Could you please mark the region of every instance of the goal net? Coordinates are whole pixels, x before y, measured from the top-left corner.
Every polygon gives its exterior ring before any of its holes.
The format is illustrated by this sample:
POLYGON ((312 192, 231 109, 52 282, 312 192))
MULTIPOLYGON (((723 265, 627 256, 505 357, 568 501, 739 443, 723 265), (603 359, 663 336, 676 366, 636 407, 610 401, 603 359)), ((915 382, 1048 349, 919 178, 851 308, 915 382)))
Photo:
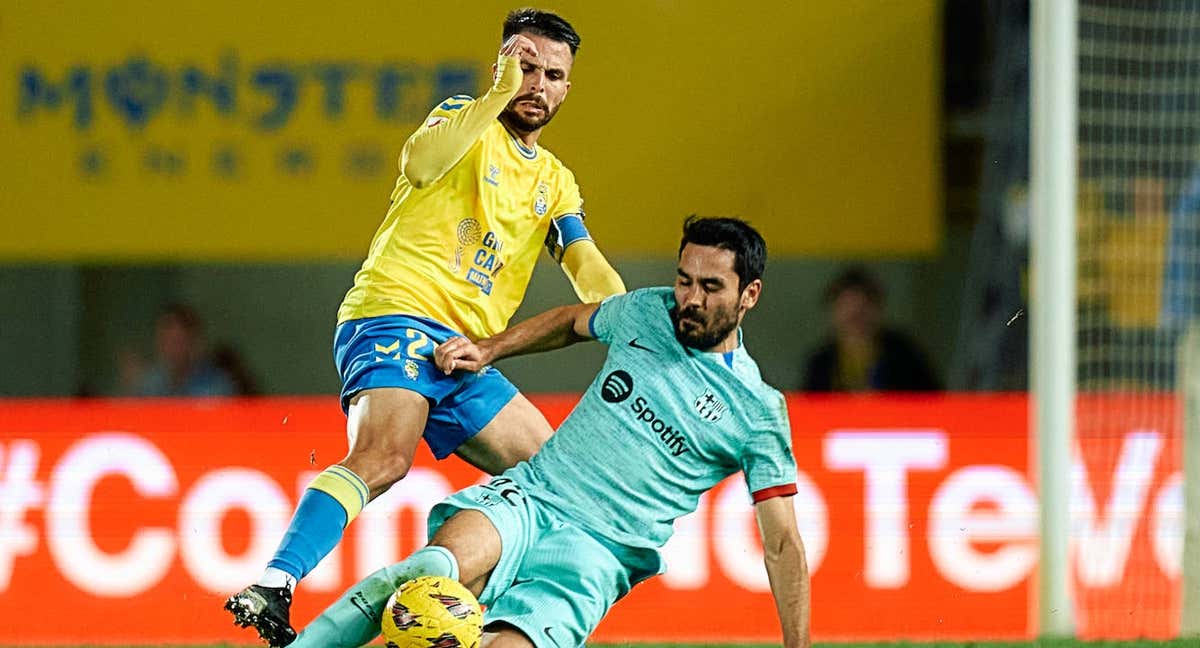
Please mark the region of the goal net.
POLYGON ((1200 0, 1078 0, 1078 21, 1078 397, 1076 446, 1080 459, 1072 475, 1072 561, 1077 631, 1081 637, 1175 637, 1181 630, 1184 576, 1184 396, 1182 375, 1191 362, 1184 343, 1200 307, 1200 0))

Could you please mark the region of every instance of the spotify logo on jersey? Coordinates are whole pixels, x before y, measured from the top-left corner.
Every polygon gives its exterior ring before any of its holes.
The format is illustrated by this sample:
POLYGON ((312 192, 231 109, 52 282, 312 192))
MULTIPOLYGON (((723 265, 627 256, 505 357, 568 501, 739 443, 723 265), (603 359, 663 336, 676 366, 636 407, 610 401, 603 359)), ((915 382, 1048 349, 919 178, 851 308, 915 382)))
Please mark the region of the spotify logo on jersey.
POLYGON ((613 403, 619 403, 627 399, 632 392, 633 384, 632 377, 626 372, 622 370, 616 370, 608 375, 603 382, 601 390, 601 396, 606 402, 613 403))

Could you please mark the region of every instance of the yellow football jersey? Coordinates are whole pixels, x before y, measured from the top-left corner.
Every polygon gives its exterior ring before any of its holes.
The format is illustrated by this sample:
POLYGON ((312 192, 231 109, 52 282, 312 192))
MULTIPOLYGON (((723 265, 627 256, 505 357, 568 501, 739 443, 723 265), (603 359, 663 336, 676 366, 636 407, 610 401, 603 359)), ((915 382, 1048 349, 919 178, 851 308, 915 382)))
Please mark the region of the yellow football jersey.
MULTIPOLYGON (((368 254, 338 312, 338 322, 398 313, 431 318, 476 340, 502 332, 522 300, 552 218, 582 211, 582 199, 573 174, 552 153, 536 145, 529 149, 497 120, 493 120, 462 158, 439 179, 423 188, 415 188, 403 174, 398 178, 387 215, 375 235, 368 254)), ((441 104, 431 114, 421 129, 447 127, 446 122, 473 100, 459 95, 441 104)))

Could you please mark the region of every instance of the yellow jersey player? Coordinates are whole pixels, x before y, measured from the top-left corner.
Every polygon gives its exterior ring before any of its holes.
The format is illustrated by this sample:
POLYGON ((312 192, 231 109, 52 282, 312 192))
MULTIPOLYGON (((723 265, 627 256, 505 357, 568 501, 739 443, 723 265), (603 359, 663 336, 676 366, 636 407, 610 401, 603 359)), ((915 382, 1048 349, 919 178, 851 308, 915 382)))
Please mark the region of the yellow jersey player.
POLYGON ((520 303, 543 243, 563 268, 582 302, 591 303, 625 290, 621 280, 590 239, 583 222, 582 201, 574 176, 556 157, 536 144, 542 129, 552 119, 570 89, 569 76, 580 39, 568 21, 545 11, 524 8, 508 15, 491 88, 478 99, 456 95, 439 104, 404 145, 391 206, 338 313, 334 352, 342 382, 341 401, 348 418, 349 453, 314 479, 302 497, 278 549, 259 581, 227 599, 226 606, 240 626, 253 626, 271 646, 285 646, 296 637, 288 616, 294 586, 339 543, 346 525, 372 500, 406 475, 422 436, 438 460, 454 452, 487 473, 496 474, 532 456, 553 431, 544 418, 494 367, 477 373, 445 375, 432 362, 435 346, 453 337, 486 338, 502 332, 520 303))

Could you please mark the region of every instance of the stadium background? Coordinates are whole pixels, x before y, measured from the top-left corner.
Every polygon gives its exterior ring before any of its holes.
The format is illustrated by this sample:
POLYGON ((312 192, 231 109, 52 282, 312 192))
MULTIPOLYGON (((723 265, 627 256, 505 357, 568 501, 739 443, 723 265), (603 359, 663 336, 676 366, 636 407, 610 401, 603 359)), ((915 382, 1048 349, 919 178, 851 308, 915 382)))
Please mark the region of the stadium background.
MULTIPOLYGON (((360 3, 350 8, 314 3, 28 3, 0 2, 0 374, 0 434, 0 643, 193 643, 249 639, 227 627, 216 608, 232 571, 256 571, 258 552, 310 471, 343 447, 329 349, 335 310, 387 205, 399 145, 435 102, 458 91, 474 95, 485 82, 508 3, 360 3), (113 393, 117 354, 131 346, 148 352, 159 309, 174 300, 193 304, 207 321, 209 339, 237 347, 268 397, 251 402, 81 401, 65 397, 113 393), (28 601, 84 599, 79 626, 48 625, 28 601), (224 503, 223 518, 196 523, 205 501, 224 503), (90 533, 99 553, 89 554, 76 535, 90 533), (165 614, 161 591, 177 593, 165 614)), ((1007 320, 1022 301, 1024 274, 1012 271, 999 297, 979 259, 1009 251, 980 235, 996 212, 1020 212, 1024 178, 1013 156, 1023 152, 1028 11, 1022 3, 926 0, 792 3, 559 1, 547 6, 568 17, 583 35, 570 98, 541 141, 576 171, 594 236, 632 288, 670 282, 679 223, 687 213, 743 216, 762 228, 771 250, 763 302, 746 324, 748 345, 770 383, 797 389, 805 354, 826 334, 822 288, 848 262, 863 262, 884 280, 888 320, 914 333, 952 390, 985 389, 1013 394, 790 398, 798 459, 808 482, 806 531, 814 545, 814 633, 818 640, 1027 638, 1035 633, 1032 548, 1035 541, 1025 395, 1025 321, 974 328, 984 303, 1007 320), (905 466, 898 480, 860 444, 883 441, 905 466), (911 487, 895 501, 870 500, 868 466, 887 488, 911 487), (975 535, 962 545, 935 541, 958 520, 975 535)), ((673 551, 687 566, 641 592, 597 636, 602 641, 764 641, 774 637, 773 609, 758 577, 744 509, 727 484, 688 530, 673 551)), ((1150 498, 1127 553, 1080 584, 1096 617, 1083 616, 1085 636, 1174 636, 1178 565, 1170 528, 1178 460, 1177 429, 1170 425, 1127 441, 1142 449, 1142 486, 1150 498)), ((296 610, 301 620, 317 611, 353 574, 415 544, 424 497, 475 479, 461 464, 434 464, 423 453, 421 480, 374 527, 366 524, 296 610)), ((502 369, 555 419, 592 378, 603 350, 585 345, 547 357, 506 361, 502 369)), ((1112 444, 1083 449, 1090 493, 1101 505, 1121 487, 1112 444)), ((517 319, 574 298, 559 270, 543 261, 517 319)), ((1103 510, 1088 522, 1109 530, 1103 510)), ((1125 443, 1127 427, 1104 432, 1125 443)), ((1134 320, 1157 307, 1136 304, 1134 320)), ((1168 396, 1150 407, 1174 409, 1168 396)))
MULTIPOLYGON (((168 297, 193 302, 210 323, 212 338, 235 344, 271 393, 326 393, 338 387, 327 353, 333 314, 387 205, 399 145, 436 101, 460 91, 476 94, 492 61, 497 27, 509 5, 497 2, 457 5, 368 3, 353 10, 311 4, 299 12, 286 4, 122 3, 116 12, 105 5, 10 3, 3 14, 5 49, 2 173, 6 235, 0 241, 4 358, 46 371, 3 373, 0 394, 71 395, 81 388, 107 393, 116 347, 146 339, 147 326, 168 297), (295 88, 294 101, 279 98, 282 88, 295 88)), ((771 243, 771 285, 751 333, 778 353, 760 353, 773 380, 788 388, 798 380, 800 357, 823 329, 819 292, 837 266, 830 258, 851 254, 884 260, 898 318, 923 327, 950 320, 931 313, 938 294, 921 274, 943 247, 938 169, 938 18, 933 1, 911 3, 819 3, 801 8, 766 1, 734 11, 720 4, 561 3, 559 10, 576 20, 584 39, 568 101, 543 140, 579 177, 593 234, 632 287, 669 282, 680 221, 689 213, 741 215, 760 225, 771 243)), ((561 376, 513 363, 513 377, 530 390, 582 389, 595 364, 563 360, 561 376)), ((572 298, 570 288, 554 266, 543 266, 532 286, 524 315, 572 298)))

